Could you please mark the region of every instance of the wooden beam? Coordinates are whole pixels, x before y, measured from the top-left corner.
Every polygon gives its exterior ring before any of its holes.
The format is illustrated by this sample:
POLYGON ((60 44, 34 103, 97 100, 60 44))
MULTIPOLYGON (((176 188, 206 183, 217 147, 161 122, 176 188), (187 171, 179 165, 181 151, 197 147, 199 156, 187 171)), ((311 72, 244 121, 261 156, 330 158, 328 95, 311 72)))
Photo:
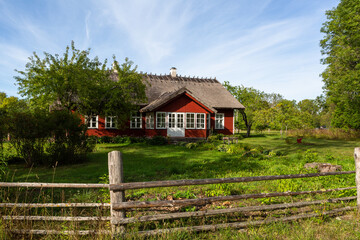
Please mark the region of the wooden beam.
POLYGON ((300 202, 292 203, 278 204, 259 206, 242 207, 238 208, 232 208, 211 210, 190 212, 183 212, 164 214, 150 215, 146 216, 134 217, 122 219, 114 219, 111 221, 115 224, 125 224, 137 222, 142 222, 163 220, 183 218, 192 217, 200 217, 232 213, 242 213, 254 211, 260 211, 282 209, 296 207, 301 207, 321 204, 328 203, 332 203, 342 201, 347 201, 356 199, 358 197, 355 196, 351 197, 347 197, 330 199, 313 201, 307 202, 300 202))
MULTIPOLYGON (((119 184, 124 182, 123 165, 122 156, 121 152, 117 151, 113 151, 108 153, 108 163, 109 179, 109 183, 112 184, 119 184)), ((125 202, 125 193, 124 191, 120 191, 114 192, 115 191, 110 191, 110 198, 111 206, 110 210, 112 219, 113 218, 125 218, 126 214, 125 210, 117 211, 116 212, 113 208, 114 204, 120 204, 124 202, 125 202)), ((115 224, 112 224, 112 228, 113 234, 119 234, 124 232, 125 230, 124 226, 120 226, 115 224)))
POLYGON ((354 152, 355 166, 356 172, 355 179, 357 191, 357 202, 358 210, 360 210, 360 148, 355 148, 354 152))
POLYGON ((27 182, 0 182, 0 187, 17 187, 36 188, 82 188, 86 189, 93 188, 107 188, 110 186, 107 184, 101 184, 83 183, 85 184, 77 183, 39 183, 31 182, 33 183, 27 182))
POLYGON ((94 221, 110 221, 111 219, 111 217, 96 217, 98 216, 92 217, 72 217, 54 216, 2 216, 2 219, 5 220, 22 221, 26 220, 27 221, 70 221, 75 222, 94 221))
POLYGON ((211 197, 196 199, 171 200, 157 201, 138 201, 118 203, 112 203, 112 210, 120 210, 134 208, 141 208, 162 207, 173 207, 178 206, 185 207, 183 206, 204 205, 209 204, 214 202, 223 201, 231 201, 245 199, 250 199, 263 198, 283 196, 291 196, 309 194, 319 194, 329 192, 347 190, 354 189, 357 187, 349 187, 345 188, 341 188, 323 190, 311 191, 287 192, 264 193, 256 194, 252 194, 236 195, 216 197, 211 197))
POLYGON ((91 235, 95 234, 98 235, 104 235, 111 234, 111 231, 107 230, 64 230, 60 231, 56 230, 40 230, 32 229, 34 230, 22 229, 12 229, 8 231, 16 234, 20 234, 39 235, 91 235))
POLYGON ((0 207, 13 208, 57 208, 76 207, 85 207, 83 208, 90 207, 99 207, 108 208, 110 207, 110 203, 0 203, 0 207))
POLYGON ((352 210, 357 208, 348 206, 346 207, 332 210, 328 211, 325 211, 321 213, 303 214, 280 218, 271 218, 263 220, 254 221, 248 222, 239 222, 219 224, 207 225, 196 226, 186 227, 173 228, 169 229, 159 229, 155 230, 143 231, 138 232, 138 234, 149 236, 153 235, 185 231, 197 232, 202 231, 215 231, 219 229, 228 228, 245 228, 251 226, 256 226, 273 223, 280 222, 286 222, 299 220, 301 219, 317 217, 325 215, 332 215, 352 210))
POLYGON ((304 174, 284 175, 266 176, 244 177, 229 178, 207 179, 203 179, 181 180, 155 181, 147 182, 133 182, 118 184, 110 184, 109 187, 111 191, 121 191, 131 189, 151 188, 162 187, 183 186, 212 184, 227 183, 251 182, 256 181, 277 180, 284 179, 290 179, 301 178, 314 177, 335 175, 352 174, 356 171, 345 171, 343 172, 339 172, 317 173, 304 174))

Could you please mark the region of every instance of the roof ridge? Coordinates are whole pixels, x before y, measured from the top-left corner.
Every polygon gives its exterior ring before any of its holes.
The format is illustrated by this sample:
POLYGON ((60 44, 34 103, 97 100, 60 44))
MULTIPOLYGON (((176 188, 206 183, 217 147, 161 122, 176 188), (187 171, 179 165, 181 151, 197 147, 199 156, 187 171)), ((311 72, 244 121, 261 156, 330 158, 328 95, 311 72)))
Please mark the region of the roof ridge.
POLYGON ((191 82, 195 82, 204 83, 202 82, 211 83, 219 83, 215 76, 213 79, 212 77, 206 77, 192 76, 194 77, 183 75, 178 75, 175 77, 171 77, 171 75, 170 74, 166 74, 162 75, 162 74, 149 73, 145 72, 146 73, 141 73, 143 74, 150 79, 157 80, 179 81, 191 82))

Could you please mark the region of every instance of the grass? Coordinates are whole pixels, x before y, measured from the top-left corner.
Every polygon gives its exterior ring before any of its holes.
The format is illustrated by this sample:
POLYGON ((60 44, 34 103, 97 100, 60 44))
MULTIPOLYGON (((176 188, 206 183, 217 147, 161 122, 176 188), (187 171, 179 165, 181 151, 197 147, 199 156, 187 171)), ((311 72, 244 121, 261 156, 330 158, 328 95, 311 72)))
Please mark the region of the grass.
MULTIPOLYGON (((255 135, 241 140, 241 144, 249 144, 252 149, 261 149, 262 153, 253 154, 252 150, 238 154, 231 154, 214 150, 206 150, 200 147, 192 149, 181 146, 166 145, 162 146, 150 146, 142 143, 132 144, 100 144, 96 146, 96 151, 91 154, 88 162, 74 165, 60 166, 53 168, 38 167, 29 169, 20 164, 13 164, 9 166, 8 180, 19 182, 55 182, 96 183, 108 172, 107 165, 107 153, 114 150, 121 151, 123 155, 125 182, 165 180, 174 179, 190 179, 291 174, 314 172, 302 168, 306 162, 328 162, 334 164, 342 165, 344 171, 354 170, 353 151, 359 145, 359 141, 349 141, 314 139, 303 139, 303 144, 297 144, 295 138, 290 138, 286 141, 277 133, 255 135)), ((127 192, 127 198, 133 200, 146 200, 165 199, 170 196, 175 199, 266 192, 276 192, 326 189, 330 188, 354 186, 354 175, 314 178, 231 184, 219 184, 189 187, 136 190, 127 192)), ((357 239, 360 235, 357 212, 350 212, 345 219, 328 218, 304 220, 292 223, 280 223, 251 228, 244 231, 226 229, 209 234, 214 239, 345 239, 357 239), (300 229, 304 229, 301 233, 297 233, 300 229)), ((287 202, 325 198, 318 195, 314 196, 289 197, 249 200, 238 202, 232 206, 243 206, 287 202)), ((93 191, 80 191, 71 190, 61 197, 68 201, 86 202, 103 201, 104 194, 93 191)), ((204 239, 208 237, 207 233, 178 233, 158 237, 162 239, 184 239, 189 238, 204 239)), ((325 197, 340 197, 354 195, 354 190, 329 194, 325 197)), ((201 222, 191 220, 170 223, 184 225, 201 222)), ((65 200, 56 198, 56 194, 52 194, 51 200, 55 202, 65 200)), ((211 223, 223 222, 225 218, 213 219, 211 223)), ((231 221, 244 218, 241 216, 232 216, 231 221)), ((222 208, 221 204, 209 206, 209 208, 222 208)), ((17 198, 21 200, 21 193, 14 194, 17 198)), ((7 192, 7 197, 12 198, 11 194, 7 192)), ((195 209, 188 208, 182 210, 186 211, 195 209)), ((39 193, 33 192, 34 197, 39 193)), ((43 191, 44 196, 48 193, 43 191)))

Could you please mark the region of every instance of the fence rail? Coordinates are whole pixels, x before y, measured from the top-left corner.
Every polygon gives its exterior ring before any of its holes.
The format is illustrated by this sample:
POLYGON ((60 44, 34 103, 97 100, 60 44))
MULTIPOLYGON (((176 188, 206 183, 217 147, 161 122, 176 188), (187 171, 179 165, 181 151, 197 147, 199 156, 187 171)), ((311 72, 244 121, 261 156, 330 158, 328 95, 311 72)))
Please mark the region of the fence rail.
POLYGON ((218 184, 227 183, 233 183, 248 182, 261 181, 276 180, 287 179, 304 178, 326 176, 337 175, 352 174, 356 171, 344 171, 342 172, 335 172, 319 173, 301 174, 285 175, 263 176, 245 177, 229 178, 207 179, 178 180, 164 181, 139 182, 122 183, 114 184, 110 184, 109 187, 110 190, 115 192, 117 191, 121 191, 133 189, 153 188, 160 187, 187 186, 196 185, 218 184))
MULTIPOLYGON (((8 215, 0 217, 5 221, 65 221, 76 222, 99 221, 110 221, 112 227, 111 231, 105 230, 96 231, 90 230, 68 231, 46 230, 20 230, 12 229, 12 232, 22 234, 70 234, 84 235, 89 234, 126 234, 126 226, 130 223, 168 220, 195 217, 217 216, 223 214, 240 213, 247 215, 255 211, 269 211, 290 208, 297 208, 328 203, 357 200, 357 207, 349 206, 322 212, 321 215, 331 215, 359 208, 360 204, 360 148, 356 148, 354 154, 356 171, 284 175, 205 179, 181 180, 141 182, 124 183, 122 156, 120 152, 116 151, 108 153, 109 184, 85 184, 63 183, 16 183, 4 182, 0 183, 0 187, 39 188, 71 188, 94 189, 105 188, 110 190, 110 203, 0 203, 0 207, 5 208, 99 208, 105 209, 110 208, 110 216, 40 216, 8 215), (350 187, 309 191, 260 193, 212 197, 208 197, 193 199, 146 201, 125 201, 125 190, 165 187, 174 187, 211 184, 238 183, 287 179, 307 178, 351 174, 355 174, 356 187, 350 187), (357 196, 327 199, 323 200, 287 203, 276 204, 261 206, 254 206, 184 212, 175 212, 159 214, 156 210, 154 215, 126 217, 126 212, 135 209, 152 209, 157 210, 170 207, 199 206, 221 201, 236 201, 246 199, 269 198, 283 196, 294 196, 308 194, 318 194, 357 189, 357 196)), ((138 234, 151 235, 176 231, 201 231, 214 230, 225 227, 242 228, 281 221, 288 221, 319 216, 319 213, 310 213, 278 218, 253 221, 225 223, 209 225, 193 226, 188 227, 140 231, 138 234)))

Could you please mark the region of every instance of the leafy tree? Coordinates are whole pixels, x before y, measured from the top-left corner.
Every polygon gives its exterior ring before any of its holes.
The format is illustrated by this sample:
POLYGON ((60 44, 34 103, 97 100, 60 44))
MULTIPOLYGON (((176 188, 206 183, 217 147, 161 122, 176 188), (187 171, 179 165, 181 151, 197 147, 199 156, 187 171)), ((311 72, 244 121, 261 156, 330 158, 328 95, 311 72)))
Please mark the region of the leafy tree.
POLYGON ((110 71, 106 66, 107 60, 103 63, 96 57, 90 60, 90 49, 81 51, 75 48, 73 41, 71 47, 67 46, 65 52, 61 57, 59 54, 52 55, 45 52, 43 59, 34 52, 26 66, 25 71, 16 71, 21 75, 15 77, 19 87, 19 93, 24 97, 30 100, 31 105, 40 106, 46 109, 66 109, 69 111, 74 110, 83 115, 106 115, 117 116, 120 123, 126 119, 132 110, 136 109, 136 104, 144 102, 146 97, 145 92, 145 86, 142 81, 142 76, 136 72, 137 66, 133 67, 133 63, 126 58, 123 64, 119 65, 114 56, 114 71, 110 71))
POLYGON ((304 99, 297 104, 299 108, 300 112, 300 116, 303 120, 302 121, 303 123, 307 123, 308 127, 317 128, 315 127, 320 127, 320 111, 321 107, 316 100, 308 99, 304 99))
POLYGON ((269 104, 266 100, 267 96, 265 93, 250 87, 249 88, 242 86, 231 86, 228 81, 223 84, 233 96, 240 102, 245 106, 245 110, 241 110, 240 113, 245 124, 247 132, 247 137, 249 137, 253 126, 256 120, 256 116, 258 112, 264 109, 269 108, 269 104))
POLYGON ((332 125, 336 127, 360 129, 360 30, 360 1, 356 0, 341 0, 337 7, 326 12, 327 19, 320 31, 325 34, 320 43, 324 57, 321 62, 327 66, 322 75, 323 80, 325 84, 324 88, 329 99, 333 103, 334 110, 333 112, 332 125))

